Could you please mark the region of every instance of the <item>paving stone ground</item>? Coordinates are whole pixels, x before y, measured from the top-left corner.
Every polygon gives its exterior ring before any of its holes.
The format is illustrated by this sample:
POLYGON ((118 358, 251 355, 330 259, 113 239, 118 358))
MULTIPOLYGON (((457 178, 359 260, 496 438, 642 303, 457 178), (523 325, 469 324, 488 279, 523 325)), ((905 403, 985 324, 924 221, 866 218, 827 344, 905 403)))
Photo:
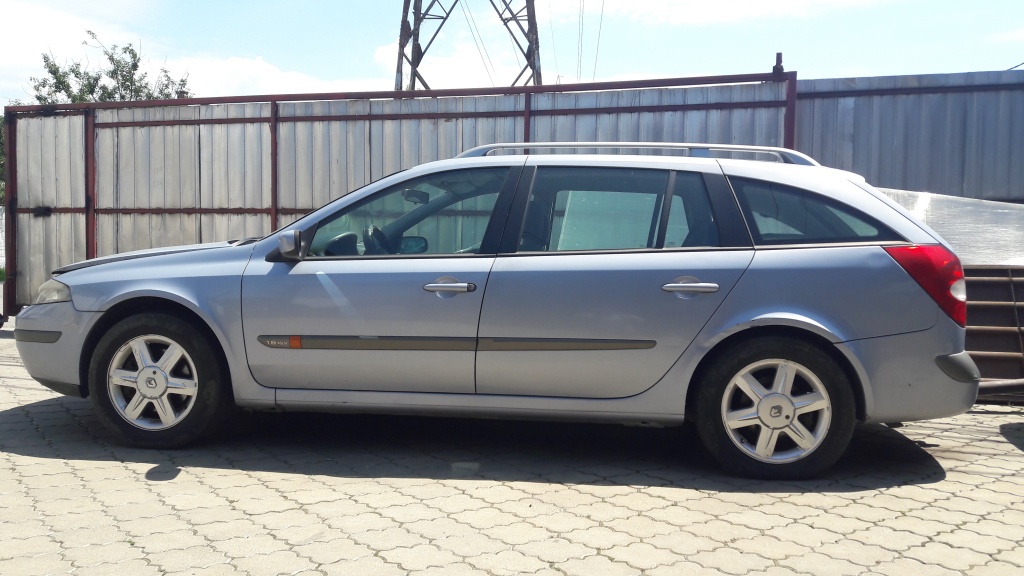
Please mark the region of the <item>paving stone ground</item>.
POLYGON ((660 430, 611 426, 332 415, 263 414, 244 417, 230 436, 189 450, 149 451, 122 447, 100 428, 88 401, 58 396, 29 379, 18 359, 9 322, 0 332, 0 574, 263 575, 639 575, 1017 575, 1024 574, 1024 408, 980 405, 966 415, 897 428, 866 426, 857 430, 849 453, 822 479, 800 482, 765 482, 734 478, 719 472, 690 429, 660 430))

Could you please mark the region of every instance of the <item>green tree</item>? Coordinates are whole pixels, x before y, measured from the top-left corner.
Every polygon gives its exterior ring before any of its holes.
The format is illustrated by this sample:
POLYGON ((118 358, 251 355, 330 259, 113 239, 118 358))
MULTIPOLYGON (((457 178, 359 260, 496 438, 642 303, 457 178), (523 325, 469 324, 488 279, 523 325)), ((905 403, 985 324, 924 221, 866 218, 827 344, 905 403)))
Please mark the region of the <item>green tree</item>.
POLYGON ((147 73, 141 70, 142 55, 131 44, 121 47, 114 45, 108 47, 102 43, 94 32, 86 31, 94 44, 84 40, 83 45, 102 49, 105 62, 100 70, 90 70, 87 62, 83 64, 81 60, 59 65, 51 54, 42 54, 46 76, 40 78, 32 77, 31 81, 35 94, 34 98, 38 104, 50 104, 187 98, 193 96, 187 85, 187 74, 175 80, 165 68, 161 68, 155 79, 150 81, 147 73))

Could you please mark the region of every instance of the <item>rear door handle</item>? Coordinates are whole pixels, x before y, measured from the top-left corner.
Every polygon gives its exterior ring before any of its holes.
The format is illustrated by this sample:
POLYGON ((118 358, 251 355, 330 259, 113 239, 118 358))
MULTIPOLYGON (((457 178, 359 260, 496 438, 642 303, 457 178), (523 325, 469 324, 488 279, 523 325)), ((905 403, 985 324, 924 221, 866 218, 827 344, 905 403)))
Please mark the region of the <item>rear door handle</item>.
POLYGON ((694 294, 713 293, 718 291, 720 287, 717 283, 694 282, 685 282, 683 283, 672 283, 666 284, 661 287, 662 291, 677 293, 689 293, 694 294))

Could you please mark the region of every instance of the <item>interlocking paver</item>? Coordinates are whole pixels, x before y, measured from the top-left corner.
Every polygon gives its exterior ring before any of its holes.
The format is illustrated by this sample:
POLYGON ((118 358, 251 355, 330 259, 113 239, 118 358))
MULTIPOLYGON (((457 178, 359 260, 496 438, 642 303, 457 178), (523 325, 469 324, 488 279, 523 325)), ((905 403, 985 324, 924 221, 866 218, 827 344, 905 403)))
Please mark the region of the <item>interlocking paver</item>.
POLYGON ((878 565, 871 570, 876 573, 886 576, 905 576, 909 575, 920 576, 961 576, 961 572, 952 570, 935 564, 925 563, 909 558, 901 558, 896 560, 878 565))
POLYGON ((115 563, 145 557, 145 553, 127 542, 115 542, 101 545, 90 545, 62 550, 62 556, 77 567, 88 567, 104 563, 115 563))
POLYGON ((898 530, 884 526, 872 526, 865 530, 849 535, 848 538, 865 544, 899 552, 922 544, 927 541, 928 537, 904 530, 898 530))
POLYGON ((285 550, 254 554, 233 560, 233 564, 252 576, 263 575, 294 574, 314 569, 315 564, 291 551, 285 550))
POLYGON ((779 562, 780 565, 808 574, 827 574, 831 576, 854 576, 860 574, 865 568, 848 560, 834 557, 818 552, 811 553, 785 559, 779 562))
POLYGON ((486 553, 495 553, 500 551, 507 550, 511 548, 508 544, 482 534, 476 533, 471 535, 449 537, 434 541, 437 545, 458 555, 464 558, 472 557, 477 554, 486 553))
POLYGON ((906 557, 960 571, 966 570, 972 566, 983 565, 989 561, 988 555, 977 552, 971 549, 960 547, 956 548, 940 542, 930 542, 918 547, 912 548, 904 552, 904 556, 906 557))
POLYGON ((75 567, 59 554, 52 553, 33 556, 19 556, 6 559, 0 559, 0 574, 69 574, 75 572, 75 567))
POLYGON ((466 558, 465 562, 496 576, 507 575, 515 575, 535 572, 547 567, 547 563, 539 559, 528 556, 519 551, 513 550, 505 550, 500 552, 479 554, 466 558))
POLYGON ((662 565, 670 565, 682 561, 684 557, 667 550, 644 543, 636 543, 625 546, 612 547, 602 553, 615 561, 623 562, 632 567, 647 571, 662 565))
POLYGON ((333 564, 348 560, 354 560, 372 556, 377 552, 368 546, 358 544, 347 538, 340 538, 330 540, 314 542, 305 545, 295 546, 292 550, 301 556, 309 559, 318 565, 333 564))
POLYGON ((775 564, 772 560, 753 554, 742 552, 726 546, 713 551, 701 552, 688 557, 687 559, 702 566, 730 574, 746 574, 752 571, 765 569, 775 564))
POLYGON ((774 560, 780 560, 791 557, 798 556, 810 552, 810 548, 792 542, 780 540, 771 536, 761 536, 757 537, 733 542, 732 547, 739 551, 757 555, 774 560))
POLYGON ((517 522, 512 524, 493 527, 481 530, 481 533, 510 545, 524 544, 530 542, 546 540, 552 537, 552 533, 547 530, 526 522, 517 522))
POLYGON ((555 538, 526 543, 515 547, 515 549, 527 555, 535 557, 552 564, 567 561, 574 558, 580 559, 597 553, 596 549, 590 548, 581 544, 560 538, 555 538))
POLYGON ((683 432, 563 424, 478 422, 353 416, 298 417, 265 415, 242 418, 238 435, 176 452, 118 447, 100 427, 87 401, 57 396, 27 378, 15 357, 8 324, 0 336, 0 574, 278 575, 489 576, 500 574, 689 576, 816 576, 820 574, 862 576, 1016 576, 1024 567, 1024 408, 988 406, 955 418, 910 424, 897 430, 877 426, 858 428, 849 454, 820 479, 801 482, 761 482, 725 476, 701 453, 675 459, 683 432))
POLYGON ((604 556, 590 556, 583 559, 573 559, 560 564, 557 567, 569 576, 633 576, 641 574, 641 571, 622 562, 615 562, 604 556))
POLYGON ((563 534, 564 538, 598 550, 603 550, 617 546, 621 546, 640 541, 637 537, 617 531, 605 526, 598 526, 581 530, 576 530, 563 534))
POLYGON ((958 548, 967 548, 973 551, 985 554, 994 554, 1012 549, 1018 545, 1019 541, 1014 541, 1001 537, 981 534, 963 529, 958 529, 951 532, 938 535, 933 540, 958 548))
POLYGON ((15 538, 4 542, 4 546, 0 547, 0 560, 4 560, 22 558, 27 558, 50 553, 61 553, 61 546, 56 540, 46 535, 26 538, 15 538))

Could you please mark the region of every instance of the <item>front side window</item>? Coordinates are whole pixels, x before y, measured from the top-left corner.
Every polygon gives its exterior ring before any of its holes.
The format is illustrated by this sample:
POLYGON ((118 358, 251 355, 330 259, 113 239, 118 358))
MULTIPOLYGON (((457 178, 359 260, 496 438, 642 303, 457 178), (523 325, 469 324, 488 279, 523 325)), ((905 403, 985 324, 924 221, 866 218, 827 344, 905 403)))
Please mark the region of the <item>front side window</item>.
POLYGON ((744 178, 731 178, 730 181, 737 195, 756 243, 763 245, 809 244, 884 241, 903 241, 899 235, 873 218, 851 207, 830 198, 804 190, 774 183, 744 178))
POLYGON ((494 167, 438 173, 410 180, 381 191, 367 200, 345 208, 320 223, 311 244, 310 255, 314 257, 371 256, 394 254, 454 254, 478 252, 499 193, 510 170, 506 167, 494 167))

